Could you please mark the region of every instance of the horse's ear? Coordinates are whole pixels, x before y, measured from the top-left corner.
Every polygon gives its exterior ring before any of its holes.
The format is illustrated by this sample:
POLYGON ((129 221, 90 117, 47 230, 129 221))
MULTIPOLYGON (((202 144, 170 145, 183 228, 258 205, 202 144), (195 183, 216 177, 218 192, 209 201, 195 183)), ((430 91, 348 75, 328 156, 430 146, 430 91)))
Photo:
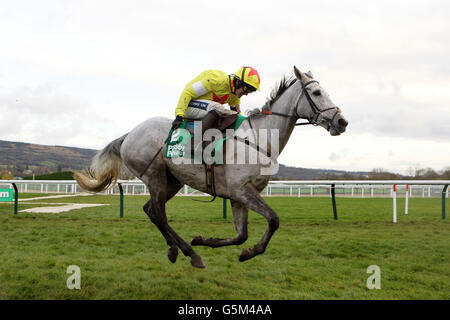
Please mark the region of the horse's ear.
POLYGON ((315 78, 314 77, 311 71, 309 71, 305 74, 311 78, 315 78))
POLYGON ((294 66, 294 73, 297 79, 301 81, 301 73, 295 65, 294 66))
POLYGON ((297 79, 303 83, 307 83, 305 82, 309 81, 303 73, 295 66, 294 67, 294 73, 297 79))

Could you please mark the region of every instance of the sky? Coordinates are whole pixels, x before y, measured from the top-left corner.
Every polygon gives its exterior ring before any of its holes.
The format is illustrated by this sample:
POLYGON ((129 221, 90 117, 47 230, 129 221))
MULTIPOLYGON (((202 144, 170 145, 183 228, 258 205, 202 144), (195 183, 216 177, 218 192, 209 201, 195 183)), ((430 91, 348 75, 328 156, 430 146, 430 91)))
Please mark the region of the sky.
POLYGON ((278 162, 290 166, 358 171, 368 171, 378 168, 409 175, 417 168, 431 168, 441 170, 450 165, 450 1, 301 1, 210 1, 64 0, 16 1, 0 0, 0 140, 99 149, 148 118, 156 116, 172 117, 180 95, 186 83, 205 70, 215 68, 230 74, 245 64, 256 68, 261 76, 261 90, 241 99, 242 111, 262 106, 276 84, 284 76, 293 76, 294 65, 304 72, 311 71, 349 122, 347 130, 342 136, 332 137, 324 128, 309 126, 296 127, 278 162))

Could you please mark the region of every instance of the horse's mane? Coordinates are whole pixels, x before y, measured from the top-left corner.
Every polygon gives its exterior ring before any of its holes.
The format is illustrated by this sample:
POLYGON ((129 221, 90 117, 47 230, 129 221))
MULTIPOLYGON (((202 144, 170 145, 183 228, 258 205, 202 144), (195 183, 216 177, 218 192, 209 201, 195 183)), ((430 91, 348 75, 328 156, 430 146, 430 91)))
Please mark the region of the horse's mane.
POLYGON ((279 83, 277 87, 277 84, 274 89, 273 88, 269 98, 266 103, 266 105, 271 106, 294 82, 295 84, 296 78, 292 77, 286 78, 288 77, 284 76, 279 83))
POLYGON ((284 76, 280 81, 272 90, 269 97, 266 102, 261 109, 257 108, 248 111, 247 114, 248 116, 255 115, 261 113, 261 110, 270 110, 273 104, 290 86, 294 84, 297 79, 293 77, 289 77, 284 76))

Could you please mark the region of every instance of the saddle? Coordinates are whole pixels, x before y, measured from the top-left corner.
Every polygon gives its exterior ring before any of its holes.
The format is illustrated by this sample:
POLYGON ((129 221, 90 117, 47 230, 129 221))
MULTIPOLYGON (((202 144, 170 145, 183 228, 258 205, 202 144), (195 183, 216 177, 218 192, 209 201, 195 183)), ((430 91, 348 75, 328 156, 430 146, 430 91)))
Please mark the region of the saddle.
MULTIPOLYGON (((223 116, 218 116, 218 114, 213 111, 206 115, 201 121, 202 125, 202 135, 207 129, 216 128, 222 132, 225 133, 227 129, 233 129, 239 117, 238 114, 227 115, 223 116)), ((193 135, 196 123, 195 122, 200 120, 190 119, 185 119, 186 123, 185 129, 188 130, 193 135)))

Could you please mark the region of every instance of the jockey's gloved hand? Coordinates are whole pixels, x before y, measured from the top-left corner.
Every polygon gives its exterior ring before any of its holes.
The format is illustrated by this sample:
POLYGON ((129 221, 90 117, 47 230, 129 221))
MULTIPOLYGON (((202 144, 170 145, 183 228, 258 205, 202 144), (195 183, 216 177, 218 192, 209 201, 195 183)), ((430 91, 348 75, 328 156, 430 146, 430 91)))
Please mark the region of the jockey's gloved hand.
POLYGON ((241 112, 240 106, 230 106, 230 110, 234 111, 240 114, 241 112))
POLYGON ((177 118, 172 122, 172 129, 174 130, 180 127, 183 121, 183 117, 179 115, 175 117, 177 118))

